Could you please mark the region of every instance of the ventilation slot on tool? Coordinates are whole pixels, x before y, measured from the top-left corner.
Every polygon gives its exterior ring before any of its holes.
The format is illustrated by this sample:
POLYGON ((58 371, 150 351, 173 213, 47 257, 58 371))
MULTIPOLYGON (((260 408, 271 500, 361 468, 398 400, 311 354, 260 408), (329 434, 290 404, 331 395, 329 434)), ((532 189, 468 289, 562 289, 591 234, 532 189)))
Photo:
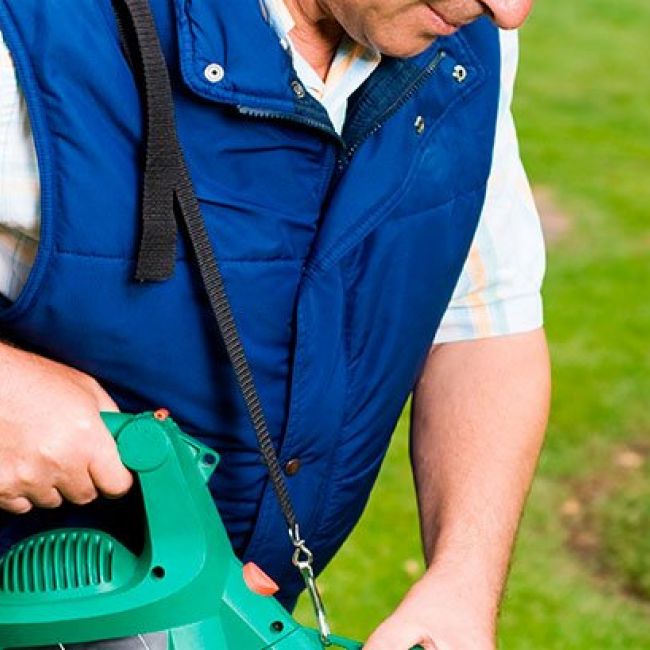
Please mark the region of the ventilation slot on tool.
POLYGON ((65 531, 60 530, 35 535, 13 546, 0 561, 0 592, 25 593, 36 593, 84 588, 111 582, 113 578, 114 540, 109 536, 100 532, 87 530, 65 531))

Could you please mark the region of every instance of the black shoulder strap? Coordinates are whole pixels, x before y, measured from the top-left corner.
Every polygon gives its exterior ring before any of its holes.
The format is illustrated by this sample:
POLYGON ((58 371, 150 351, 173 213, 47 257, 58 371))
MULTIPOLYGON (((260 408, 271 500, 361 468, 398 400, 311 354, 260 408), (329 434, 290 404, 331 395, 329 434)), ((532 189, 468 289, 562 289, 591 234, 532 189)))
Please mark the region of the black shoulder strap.
POLYGON ((176 232, 175 209, 191 244, 208 298, 244 399, 267 468, 293 541, 300 541, 295 513, 289 496, 285 479, 269 433, 261 403, 236 325, 211 243, 208 237, 175 128, 173 101, 168 71, 150 8, 147 0, 114 0, 114 7, 125 49, 143 89, 146 114, 146 147, 142 209, 142 233, 136 275, 139 281, 160 281, 171 277, 174 268, 176 232))
POLYGON ((173 274, 176 236, 175 208, 191 244, 205 289, 239 385, 257 438, 258 444, 283 513, 294 548, 292 562, 300 572, 311 599, 323 645, 330 645, 330 628, 313 572, 313 555, 302 538, 280 464, 269 433, 261 403, 236 325, 218 265, 209 239, 176 132, 173 99, 167 66, 161 48, 148 0, 112 0, 127 56, 144 89, 146 112, 146 153, 142 215, 143 230, 138 259, 136 278, 142 281, 167 279, 173 274))

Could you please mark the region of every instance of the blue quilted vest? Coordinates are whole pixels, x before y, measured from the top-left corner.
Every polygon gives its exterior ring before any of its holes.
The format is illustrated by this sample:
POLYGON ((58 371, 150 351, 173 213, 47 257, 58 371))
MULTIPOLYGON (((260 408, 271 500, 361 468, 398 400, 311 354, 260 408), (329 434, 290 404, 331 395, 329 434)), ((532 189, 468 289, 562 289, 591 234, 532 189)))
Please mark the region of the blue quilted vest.
MULTIPOLYGON (((352 98, 343 137, 337 138, 322 107, 298 87, 290 60, 262 15, 258 0, 151 0, 152 7, 172 79, 178 132, 211 240, 216 251, 281 462, 299 458, 300 470, 287 478, 302 529, 321 570, 346 538, 363 510, 397 420, 419 372, 462 267, 481 211, 491 162, 499 88, 500 56, 497 30, 485 19, 433 44, 427 52, 406 61, 388 58, 352 98), (216 82, 205 69, 215 62, 224 68, 224 78, 216 82)), ((122 50, 110 0, 0 0, 0 27, 13 56, 31 116, 42 186, 42 239, 35 266, 18 300, 0 311, 1 337, 94 375, 126 412, 166 406, 184 429, 216 449, 223 457, 211 487, 238 555, 255 561, 281 584, 283 602, 291 604, 300 590, 300 579, 290 563, 290 541, 187 245, 179 240, 175 275, 167 282, 141 284, 133 280, 140 230, 143 122, 140 94, 122 50)), ((9 520, 4 532, 23 525, 9 520)))

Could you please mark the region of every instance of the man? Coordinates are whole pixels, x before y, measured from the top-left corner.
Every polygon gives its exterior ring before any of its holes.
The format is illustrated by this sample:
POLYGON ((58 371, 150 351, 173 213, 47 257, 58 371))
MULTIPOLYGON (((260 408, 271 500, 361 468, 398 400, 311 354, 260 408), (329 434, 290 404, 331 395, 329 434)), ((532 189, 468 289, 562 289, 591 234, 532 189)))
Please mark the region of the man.
MULTIPOLYGON (((509 110, 516 45, 493 27, 517 28, 529 12, 533 0, 297 0, 229 3, 156 0, 151 3, 172 83, 179 136, 253 371, 303 532, 321 569, 347 536, 361 512, 403 403, 414 385, 412 452, 428 570, 366 644, 368 649, 493 649, 496 615, 514 535, 540 447, 547 415, 548 363, 538 296, 542 262, 538 227, 519 160, 509 110)), ((41 201, 20 213, 18 184, 3 183, 5 271, 0 422, 0 508, 12 513, 2 531, 4 544, 66 511, 61 503, 88 504, 100 494, 114 498, 126 494, 132 481, 98 415, 101 410, 141 410, 165 404, 185 429, 219 450, 223 459, 212 488, 237 553, 262 565, 282 586, 282 601, 291 606, 301 586, 289 561, 291 546, 227 360, 217 339, 185 241, 178 241, 175 274, 163 283, 132 282, 139 237, 143 106, 131 67, 123 54, 110 2, 2 0, 0 25, 29 108, 40 173, 41 201)), ((28 129, 21 123, 12 155, 23 158, 10 172, 34 177, 28 129)))

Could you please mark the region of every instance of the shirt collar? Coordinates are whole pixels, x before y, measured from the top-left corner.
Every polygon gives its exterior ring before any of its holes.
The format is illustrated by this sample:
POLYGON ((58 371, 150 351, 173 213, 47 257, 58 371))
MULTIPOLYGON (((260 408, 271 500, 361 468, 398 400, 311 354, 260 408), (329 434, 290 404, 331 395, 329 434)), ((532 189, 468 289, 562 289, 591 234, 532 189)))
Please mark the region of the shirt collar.
POLYGON ((291 57, 296 73, 311 95, 321 102, 326 109, 337 131, 341 130, 349 97, 370 75, 378 66, 382 58, 378 51, 361 45, 345 34, 340 42, 325 80, 321 79, 318 74, 293 45, 290 33, 295 28, 295 21, 283 0, 260 0, 263 4, 263 13, 278 37, 282 46, 291 57))

